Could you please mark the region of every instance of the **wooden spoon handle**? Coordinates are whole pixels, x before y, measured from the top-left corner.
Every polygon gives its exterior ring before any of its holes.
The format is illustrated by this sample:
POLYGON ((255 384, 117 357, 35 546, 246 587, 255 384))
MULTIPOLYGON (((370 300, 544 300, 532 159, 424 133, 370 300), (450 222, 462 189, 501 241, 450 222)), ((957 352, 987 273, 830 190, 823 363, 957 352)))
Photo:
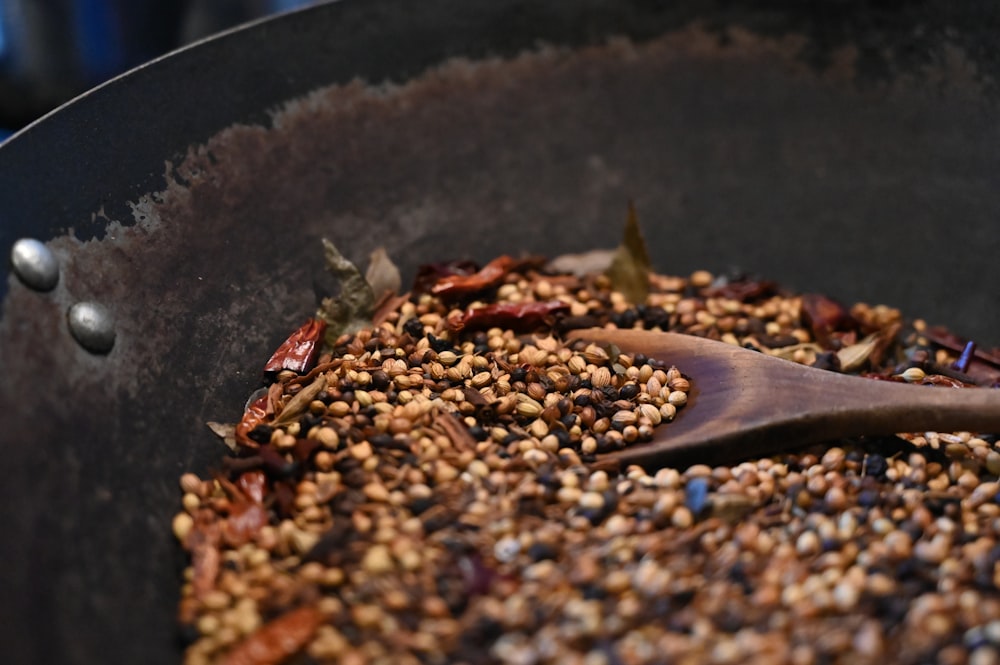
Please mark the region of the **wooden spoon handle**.
POLYGON ((808 367, 719 342, 679 334, 633 330, 595 329, 574 332, 572 337, 600 344, 613 344, 625 352, 640 353, 676 365, 692 379, 687 405, 669 426, 655 430, 653 440, 611 454, 625 463, 660 464, 703 459, 719 460, 773 453, 797 445, 863 435, 884 435, 905 432, 945 431, 1000 432, 1000 390, 981 388, 961 389, 914 385, 850 376, 808 367))
POLYGON ((983 432, 1000 432, 1000 390, 979 388, 951 388, 895 383, 833 374, 817 376, 813 371, 808 377, 826 397, 817 405, 802 405, 808 408, 821 408, 833 421, 830 426, 838 430, 838 436, 874 433, 965 430, 983 432))

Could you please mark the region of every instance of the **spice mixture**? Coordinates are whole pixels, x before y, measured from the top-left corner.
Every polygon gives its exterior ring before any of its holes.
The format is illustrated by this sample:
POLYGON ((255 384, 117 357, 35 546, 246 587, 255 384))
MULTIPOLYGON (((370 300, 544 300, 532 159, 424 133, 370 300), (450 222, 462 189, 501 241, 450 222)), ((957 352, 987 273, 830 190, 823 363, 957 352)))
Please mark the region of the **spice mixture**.
POLYGON ((994 384, 1000 374, 996 357, 883 306, 845 308, 822 296, 789 294, 771 283, 697 272, 685 278, 652 274, 638 304, 608 274, 557 272, 542 262, 501 257, 481 269, 461 263, 423 268, 411 295, 385 291, 366 326, 335 333, 315 319, 291 336, 266 366, 270 387, 250 403, 241 424, 213 427, 234 448, 211 477, 182 476, 183 508, 173 520, 174 532, 189 555, 179 612, 187 663, 480 663, 601 665, 651 663, 1000 663, 1000 483, 1000 453, 991 434, 923 433, 845 441, 799 451, 750 460, 712 460, 683 469, 620 468, 601 455, 648 439, 684 410, 690 383, 683 366, 567 340, 569 330, 594 326, 658 328, 708 337, 808 364, 885 379, 955 386, 994 384))

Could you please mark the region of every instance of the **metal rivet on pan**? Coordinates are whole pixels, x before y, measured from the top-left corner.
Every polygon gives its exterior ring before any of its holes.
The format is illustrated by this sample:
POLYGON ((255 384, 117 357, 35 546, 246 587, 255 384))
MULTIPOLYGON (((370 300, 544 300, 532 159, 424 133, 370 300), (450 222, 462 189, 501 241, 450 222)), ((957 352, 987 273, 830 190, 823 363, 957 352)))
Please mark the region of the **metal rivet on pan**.
POLYGON ((113 347, 116 335, 114 328, 114 321, 109 311, 102 305, 91 302, 81 302, 72 306, 68 313, 68 320, 70 331, 79 344, 89 351, 101 354, 109 352, 113 347))
POLYGON ((11 261, 15 272, 21 281, 30 288, 41 291, 47 291, 53 289, 59 280, 59 265, 55 256, 47 246, 35 239, 21 238, 14 243, 11 254, 11 261))

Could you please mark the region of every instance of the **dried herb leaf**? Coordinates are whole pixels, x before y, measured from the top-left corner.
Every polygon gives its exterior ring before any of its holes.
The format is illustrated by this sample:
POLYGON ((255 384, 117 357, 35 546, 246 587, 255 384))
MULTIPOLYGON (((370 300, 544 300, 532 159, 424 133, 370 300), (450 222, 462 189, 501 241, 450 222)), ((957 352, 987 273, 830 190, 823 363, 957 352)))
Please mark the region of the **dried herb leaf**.
POLYGON ((878 333, 873 333, 857 343, 843 348, 836 353, 843 372, 849 372, 858 370, 867 362, 869 358, 878 346, 879 338, 878 333))
POLYGON ((372 287, 355 265, 343 256, 332 242, 324 238, 323 243, 327 270, 338 279, 340 287, 339 296, 324 298, 316 315, 328 324, 325 340, 331 345, 342 333, 351 333, 370 325, 375 303, 375 294, 372 287))
POLYGON ((308 385, 304 387, 287 402, 275 419, 274 424, 278 426, 287 424, 293 421, 300 415, 305 412, 309 405, 315 398, 327 385, 327 380, 325 375, 321 374, 308 385))
POLYGON ((365 278, 376 298, 382 300, 387 294, 395 294, 400 291, 402 283, 400 271, 388 255, 384 247, 380 246, 370 254, 368 267, 365 273, 365 278))
POLYGON ((800 343, 796 344, 774 348, 767 348, 765 352, 769 355, 787 360, 794 360, 795 355, 800 351, 808 353, 817 354, 821 353, 825 350, 820 346, 814 343, 800 343))
POLYGON ((651 269, 651 263, 647 249, 639 227, 634 206, 630 201, 622 244, 616 249, 611 265, 605 273, 610 279, 612 288, 621 293, 630 301, 636 303, 645 303, 649 290, 649 277, 651 269))
POLYGON ((231 451, 236 452, 238 446, 235 438, 236 424, 232 423, 221 423, 213 421, 209 421, 205 423, 213 433, 218 436, 231 451))

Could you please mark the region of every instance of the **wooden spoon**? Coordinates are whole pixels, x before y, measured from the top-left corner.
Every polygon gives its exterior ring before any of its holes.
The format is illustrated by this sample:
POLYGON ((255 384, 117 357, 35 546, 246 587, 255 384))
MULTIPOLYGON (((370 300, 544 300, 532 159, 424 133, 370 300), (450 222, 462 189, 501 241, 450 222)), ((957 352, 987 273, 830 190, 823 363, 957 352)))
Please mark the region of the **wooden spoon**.
POLYGON ((651 467, 703 462, 715 464, 736 459, 773 454, 797 445, 834 440, 842 437, 930 431, 1000 432, 1000 390, 980 388, 955 389, 880 381, 815 369, 729 344, 676 333, 612 329, 589 329, 572 332, 571 339, 582 339, 602 346, 615 344, 623 353, 640 353, 675 366, 692 381, 688 401, 672 422, 655 428, 653 439, 607 455, 622 463, 651 467))

